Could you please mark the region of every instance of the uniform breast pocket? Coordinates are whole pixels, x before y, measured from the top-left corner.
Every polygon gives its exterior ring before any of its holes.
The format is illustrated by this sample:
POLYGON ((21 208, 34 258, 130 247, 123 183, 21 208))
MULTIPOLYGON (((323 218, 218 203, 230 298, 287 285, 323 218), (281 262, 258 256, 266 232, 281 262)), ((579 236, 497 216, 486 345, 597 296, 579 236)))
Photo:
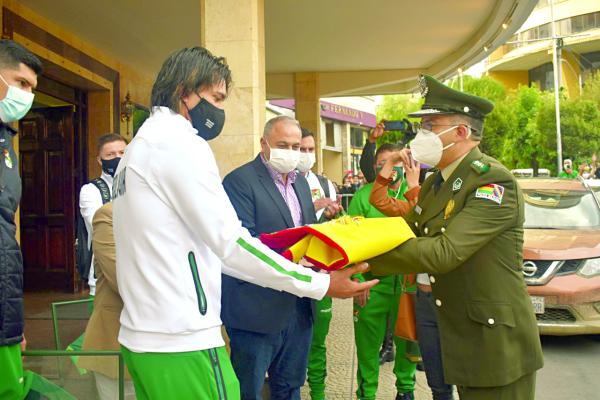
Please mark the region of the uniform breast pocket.
POLYGON ((512 305, 510 303, 470 302, 467 305, 467 313, 470 319, 473 321, 490 328, 494 328, 502 325, 507 326, 512 328, 516 326, 514 314, 512 305))

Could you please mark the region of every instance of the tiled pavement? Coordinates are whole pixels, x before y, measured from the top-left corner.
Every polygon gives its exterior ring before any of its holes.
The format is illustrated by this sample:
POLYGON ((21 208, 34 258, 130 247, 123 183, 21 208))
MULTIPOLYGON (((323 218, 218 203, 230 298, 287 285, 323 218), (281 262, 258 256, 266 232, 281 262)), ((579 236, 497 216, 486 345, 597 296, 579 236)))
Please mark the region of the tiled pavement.
MULTIPOLYGON (((355 393, 356 389, 356 360, 352 314, 352 300, 334 300, 333 309, 333 316, 327 341, 327 356, 328 370, 326 396, 327 400, 342 400, 356 399, 355 393)), ((395 400, 395 378, 392 371, 393 363, 385 363, 380 370, 379 385, 377 398, 383 400, 395 400)), ((432 398, 423 372, 417 371, 417 382, 415 394, 415 400, 428 400, 432 398)), ((310 400, 308 387, 306 384, 302 391, 302 400, 310 400)))

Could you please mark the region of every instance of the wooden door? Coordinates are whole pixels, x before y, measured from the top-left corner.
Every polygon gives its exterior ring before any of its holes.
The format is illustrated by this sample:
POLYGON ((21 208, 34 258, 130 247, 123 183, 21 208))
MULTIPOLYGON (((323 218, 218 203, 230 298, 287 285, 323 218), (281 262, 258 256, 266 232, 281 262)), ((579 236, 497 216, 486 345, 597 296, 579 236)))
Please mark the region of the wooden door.
POLYGON ((74 155, 74 106, 35 109, 19 122, 19 138, 20 168, 23 190, 20 208, 21 234, 21 244, 24 261, 25 289, 30 290, 50 289, 72 291, 75 287, 74 255, 73 248, 75 232, 75 213, 77 209, 75 202, 74 185, 75 176, 74 155))

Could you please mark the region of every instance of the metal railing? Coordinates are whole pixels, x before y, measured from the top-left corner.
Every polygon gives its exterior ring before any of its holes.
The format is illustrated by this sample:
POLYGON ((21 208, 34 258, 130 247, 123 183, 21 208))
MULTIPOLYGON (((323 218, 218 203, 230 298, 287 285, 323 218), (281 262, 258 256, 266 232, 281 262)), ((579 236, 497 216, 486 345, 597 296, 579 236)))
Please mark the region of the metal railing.
MULTIPOLYGON (((124 378, 125 366, 123 357, 120 351, 103 350, 93 351, 89 350, 81 351, 55 350, 26 350, 21 354, 25 357, 65 357, 65 358, 74 356, 85 357, 118 357, 118 373, 117 377, 118 381, 118 400, 125 400, 124 391, 124 378)), ((56 386, 63 387, 62 377, 60 375, 59 378, 60 384, 56 386)))

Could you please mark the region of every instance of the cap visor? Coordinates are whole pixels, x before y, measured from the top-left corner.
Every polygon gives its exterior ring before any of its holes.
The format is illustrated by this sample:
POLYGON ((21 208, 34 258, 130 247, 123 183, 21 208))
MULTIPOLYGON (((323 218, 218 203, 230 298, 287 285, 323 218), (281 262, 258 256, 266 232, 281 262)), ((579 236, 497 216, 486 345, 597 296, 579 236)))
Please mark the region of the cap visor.
POLYGON ((408 113, 408 117, 421 117, 429 115, 439 115, 452 114, 452 112, 443 111, 435 109, 422 109, 409 114, 408 113))

